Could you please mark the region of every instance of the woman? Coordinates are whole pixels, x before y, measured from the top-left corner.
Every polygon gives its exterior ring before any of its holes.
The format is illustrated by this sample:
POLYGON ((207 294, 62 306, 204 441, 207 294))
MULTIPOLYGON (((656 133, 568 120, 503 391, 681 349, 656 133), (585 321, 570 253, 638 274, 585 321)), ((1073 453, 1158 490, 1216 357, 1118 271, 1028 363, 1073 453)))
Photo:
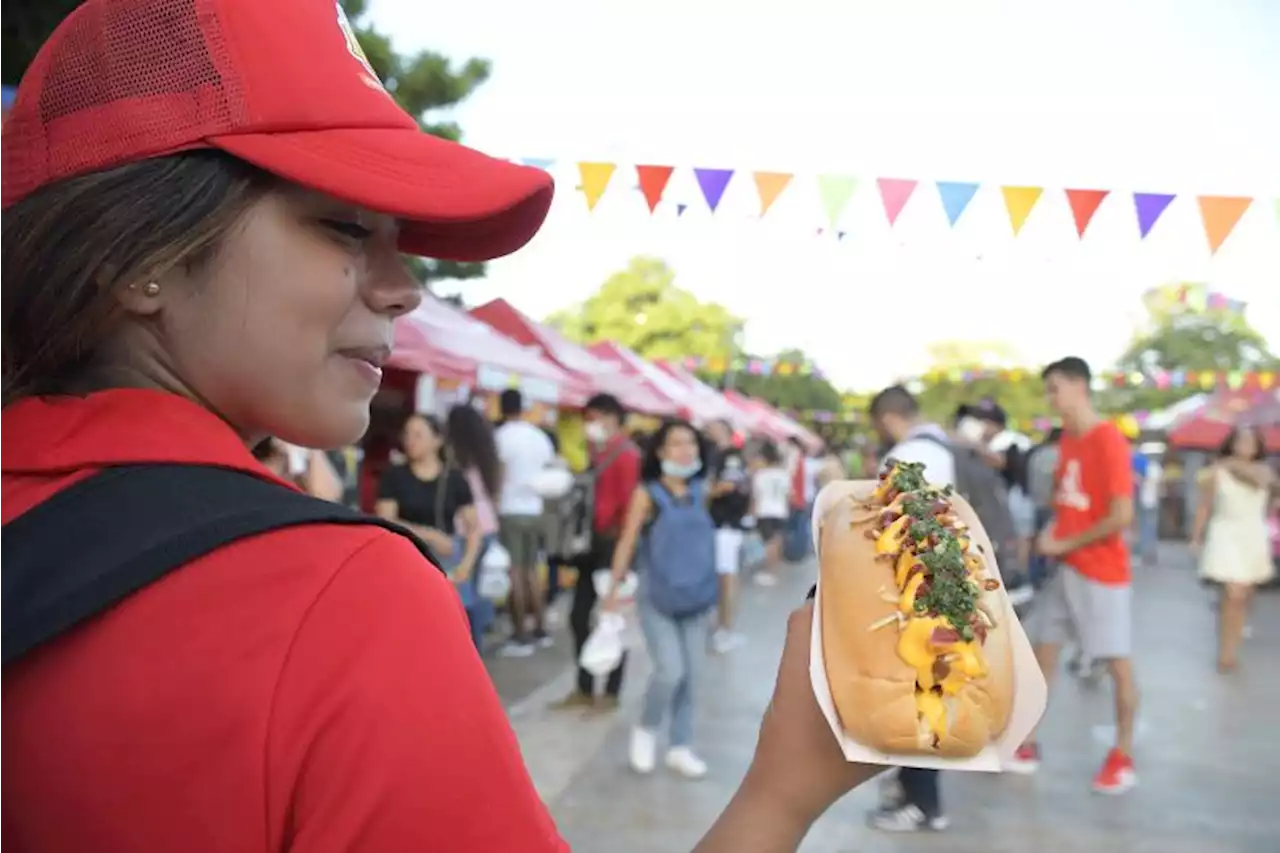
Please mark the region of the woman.
MULTIPOLYGON (((446 452, 464 476, 473 498, 475 520, 481 539, 477 564, 483 563, 486 555, 496 542, 498 526, 494 501, 500 492, 502 472, 493 436, 493 430, 488 420, 471 405, 456 405, 450 411, 446 421, 446 452)), ((478 595, 479 572, 474 572, 468 599, 468 613, 477 647, 494 617, 493 603, 478 595)))
POLYGON ((780 451, 774 442, 768 440, 762 446, 758 455, 753 461, 750 512, 765 548, 765 561, 755 575, 755 581, 762 586, 776 586, 783 559, 784 539, 790 513, 789 498, 791 482, 780 451))
POLYGON ((640 485, 634 490, 612 562, 613 587, 603 606, 607 610, 617 607, 617 593, 635 558, 640 580, 638 607, 640 623, 654 667, 644 699, 640 721, 631 734, 629 758, 635 772, 650 773, 655 767, 658 730, 670 715, 669 745, 665 760, 670 770, 690 778, 704 777, 708 767, 692 748, 694 692, 707 644, 712 612, 717 600, 719 585, 715 562, 715 526, 707 505, 708 492, 703 476, 705 455, 699 433, 686 421, 668 420, 654 433, 642 457, 640 485))
POLYGON ((1202 481, 1200 498, 1191 538, 1191 546, 1200 556, 1201 577, 1221 585, 1219 608, 1218 670, 1225 673, 1236 669, 1239 648, 1247 618, 1249 602, 1256 587, 1268 581, 1273 573, 1266 520, 1269 492, 1275 477, 1265 460, 1265 448, 1260 433, 1252 427, 1239 427, 1232 430, 1220 448, 1218 458, 1202 481))
MULTIPOLYGON (((250 449, 271 435, 298 446, 341 447, 362 435, 393 337, 392 321, 418 305, 422 288, 404 272, 399 251, 478 261, 514 252, 536 232, 551 200, 551 178, 429 136, 381 90, 333 3, 320 0, 204 0, 200 4, 86 0, 60 25, 23 80, 4 126, 2 182, 3 502, 6 560, 17 538, 9 525, 35 509, 56 508, 50 497, 118 466, 209 466, 282 490, 292 489, 254 459, 250 449)), ((402 851, 560 853, 566 848, 532 785, 504 711, 471 641, 455 592, 407 538, 366 523, 289 526, 208 551, 3 669, 3 843, 13 849, 123 851, 402 851)), ((793 850, 818 814, 874 771, 844 761, 811 695, 807 673, 810 606, 792 617, 776 692, 742 786, 697 851, 793 850)), ((4 625, 26 605, 20 592, 4 596, 4 625)))
POLYGON ((375 511, 378 516, 401 524, 420 536, 439 560, 458 590, 471 622, 473 640, 478 644, 482 633, 472 616, 479 602, 475 592, 474 572, 481 554, 482 533, 472 492, 463 473, 447 461, 443 435, 438 421, 429 414, 416 413, 409 416, 402 429, 402 450, 406 462, 388 468, 381 477, 375 511))

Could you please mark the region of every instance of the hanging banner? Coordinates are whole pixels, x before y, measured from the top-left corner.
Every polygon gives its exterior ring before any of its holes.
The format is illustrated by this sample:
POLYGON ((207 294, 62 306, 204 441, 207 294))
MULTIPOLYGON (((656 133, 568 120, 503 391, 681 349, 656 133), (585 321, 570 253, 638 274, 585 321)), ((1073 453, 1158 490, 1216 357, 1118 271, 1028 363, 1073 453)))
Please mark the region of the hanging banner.
POLYGON ((673 166, 645 165, 637 165, 636 168, 639 185, 652 214, 661 200, 666 187, 674 170, 673 166))
POLYGON ((1215 254, 1231 233, 1254 199, 1250 197, 1224 196, 1198 196, 1198 202, 1206 236, 1211 254, 1215 254))
POLYGON ((1099 207, 1109 194, 1109 190, 1073 189, 1066 189, 1065 191, 1073 216, 1079 238, 1083 239, 1085 231, 1099 207))
POLYGON ((938 181, 936 185, 950 226, 954 227, 976 194, 980 185, 976 183, 938 181))
POLYGON ((1001 189, 1012 230, 1015 237, 1019 234, 1031 212, 1043 193, 1043 188, 1039 187, 1019 186, 1002 186, 1001 189))
POLYGON ((760 216, 764 216, 777 199, 792 181, 793 175, 789 173, 760 171, 752 173, 760 200, 760 216))
POLYGON ((694 175, 711 212, 715 212, 734 173, 731 169, 694 168, 694 175))
POLYGON ((1145 239, 1160 217, 1176 196, 1172 194, 1148 193, 1134 192, 1134 202, 1139 228, 1140 238, 1145 239))
POLYGON ((892 178, 878 178, 877 183, 887 218, 891 227, 895 224, 898 217, 911 197, 917 185, 917 181, 913 180, 892 178))
POLYGON ((834 228, 840 216, 848 204, 857 186, 857 179, 849 175, 833 174, 819 174, 817 180, 819 195, 830 227, 834 228))
POLYGON ((544 171, 550 171, 555 164, 556 160, 548 158, 538 158, 529 157, 522 158, 520 162, 524 165, 540 169, 544 171))
POLYGON ((581 188, 586 198, 588 210, 593 210, 606 190, 613 175, 617 168, 615 163, 597 162, 579 162, 578 167, 580 176, 581 188))

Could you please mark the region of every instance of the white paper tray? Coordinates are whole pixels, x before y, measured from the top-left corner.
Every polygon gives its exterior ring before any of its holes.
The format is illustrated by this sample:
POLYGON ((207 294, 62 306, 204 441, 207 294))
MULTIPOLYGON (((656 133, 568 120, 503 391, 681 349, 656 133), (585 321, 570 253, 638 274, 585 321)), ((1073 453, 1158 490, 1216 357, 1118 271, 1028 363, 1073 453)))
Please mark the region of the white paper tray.
MULTIPOLYGON (((855 762, 934 769, 999 772, 1043 715, 1047 701, 1047 685, 1035 658, 1029 641, 1011 606, 1007 607, 1014 672, 1014 695, 1010 721, 999 739, 972 758, 962 759, 917 755, 888 755, 869 748, 852 739, 843 731, 830 691, 823 652, 821 607, 822 585, 818 580, 811 636, 810 669, 811 683, 818 703, 847 760, 855 762)), ((876 485, 875 480, 832 481, 818 493, 813 512, 812 533, 816 554, 821 548, 820 522, 826 511, 836 501, 849 496, 864 500, 869 497, 876 485)), ((956 495, 952 499, 957 515, 969 526, 973 541, 981 545, 989 576, 1001 578, 990 541, 968 502, 956 495)), ((1003 585, 998 594, 1005 595, 1003 585)))

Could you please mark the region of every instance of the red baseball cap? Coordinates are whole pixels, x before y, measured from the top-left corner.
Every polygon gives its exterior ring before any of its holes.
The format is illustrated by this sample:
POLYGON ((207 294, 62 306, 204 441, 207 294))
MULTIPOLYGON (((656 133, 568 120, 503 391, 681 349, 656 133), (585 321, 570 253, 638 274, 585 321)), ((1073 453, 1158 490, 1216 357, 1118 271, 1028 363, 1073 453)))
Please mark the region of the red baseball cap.
POLYGON ((56 29, 27 70, 3 129, 3 205, 4 209, 44 186, 66 178, 186 150, 216 147, 285 179, 402 220, 401 249, 411 253, 458 260, 485 260, 511 253, 528 242, 544 221, 553 196, 553 181, 546 171, 505 162, 422 132, 413 118, 399 107, 377 79, 336 0, 87 0, 56 29))

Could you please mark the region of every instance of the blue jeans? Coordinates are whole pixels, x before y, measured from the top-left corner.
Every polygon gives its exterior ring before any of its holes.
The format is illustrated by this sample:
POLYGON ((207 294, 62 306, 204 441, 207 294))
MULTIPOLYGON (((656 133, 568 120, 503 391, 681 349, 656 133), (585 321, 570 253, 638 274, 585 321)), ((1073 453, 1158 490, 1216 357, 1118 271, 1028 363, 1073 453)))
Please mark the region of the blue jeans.
POLYGON ((811 522, 812 504, 803 509, 792 509, 788 518, 786 530, 784 536, 784 558, 790 562, 798 562, 803 560, 812 553, 811 522))
MULTIPOLYGON (((466 583, 456 586, 469 622, 471 635, 476 648, 480 649, 484 633, 495 618, 495 608, 492 602, 480 596, 478 592, 478 583, 481 563, 487 551, 497 539, 496 535, 491 534, 483 537, 472 574, 466 583)), ((451 575, 465 548, 465 540, 461 537, 454 537, 454 553, 443 567, 451 575)))
POLYGON ((656 610, 642 595, 638 604, 639 619, 653 665, 653 672, 646 690, 640 720, 640 727, 656 732, 671 711, 669 742, 670 747, 689 746, 692 740, 694 700, 693 691, 705 656, 711 611, 688 617, 671 617, 656 610))

